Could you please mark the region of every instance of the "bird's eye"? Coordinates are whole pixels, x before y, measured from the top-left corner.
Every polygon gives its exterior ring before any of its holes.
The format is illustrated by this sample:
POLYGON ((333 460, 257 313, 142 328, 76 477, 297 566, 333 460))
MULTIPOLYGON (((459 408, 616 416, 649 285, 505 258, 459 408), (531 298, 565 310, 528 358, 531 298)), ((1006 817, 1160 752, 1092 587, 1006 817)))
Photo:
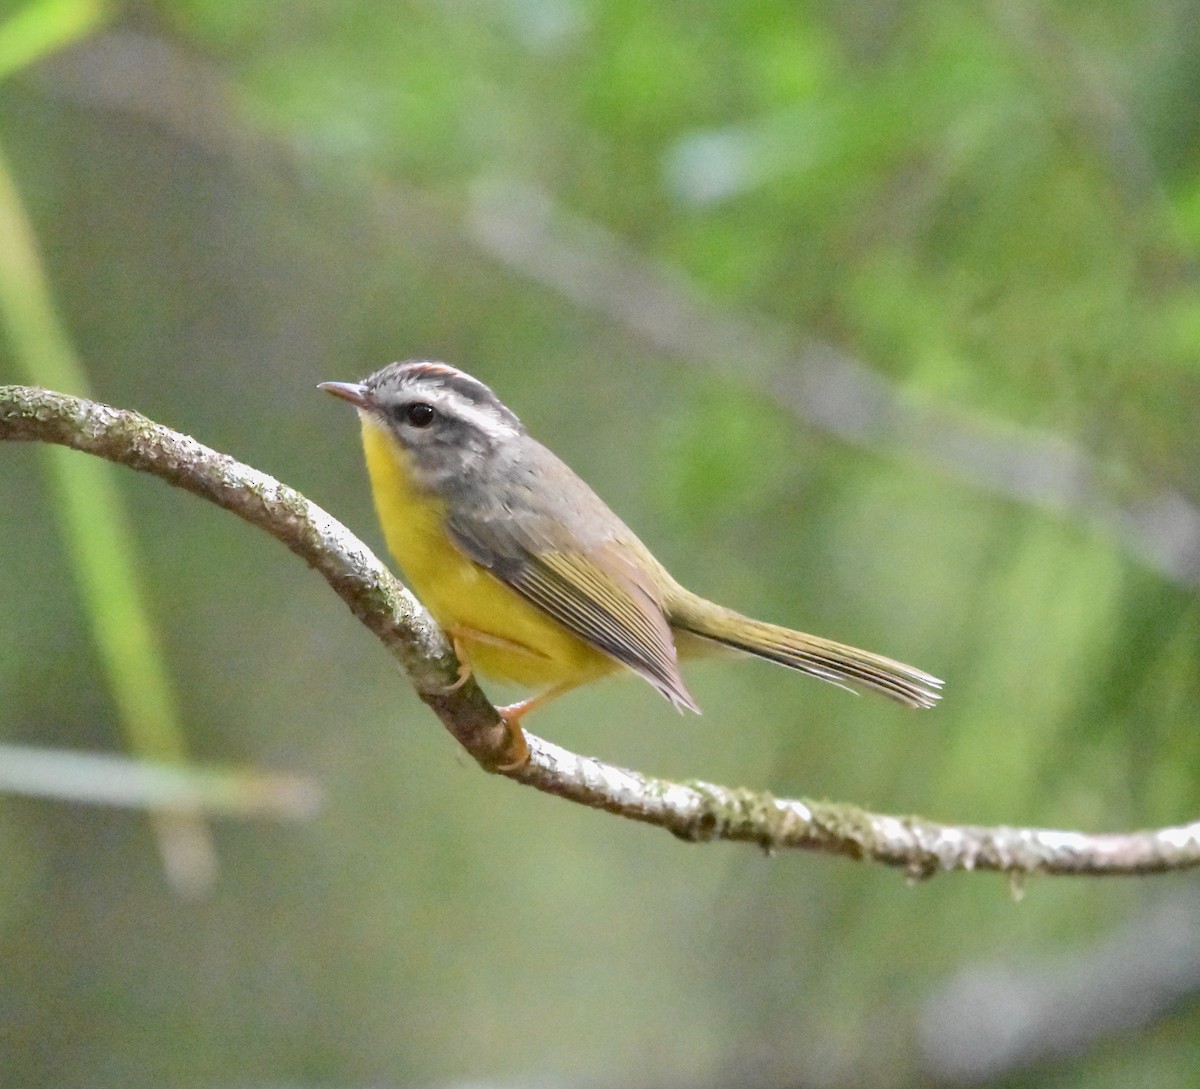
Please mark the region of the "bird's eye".
POLYGON ((424 428, 429 426, 434 420, 437 414, 433 406, 424 402, 412 402, 399 407, 397 414, 401 422, 417 428, 424 428))

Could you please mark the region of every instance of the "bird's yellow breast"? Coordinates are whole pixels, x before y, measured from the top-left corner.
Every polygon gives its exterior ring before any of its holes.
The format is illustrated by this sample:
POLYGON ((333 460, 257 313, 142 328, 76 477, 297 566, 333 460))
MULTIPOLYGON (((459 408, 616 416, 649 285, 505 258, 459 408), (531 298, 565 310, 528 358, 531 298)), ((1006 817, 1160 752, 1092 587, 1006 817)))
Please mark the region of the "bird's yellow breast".
POLYGON ((537 687, 583 683, 619 669, 617 663, 536 608, 459 550, 447 536, 443 524, 445 501, 414 486, 410 468, 410 454, 382 427, 365 415, 362 419, 363 445, 377 513, 389 549, 403 570, 408 583, 441 626, 459 639, 474 669, 499 678, 537 687))

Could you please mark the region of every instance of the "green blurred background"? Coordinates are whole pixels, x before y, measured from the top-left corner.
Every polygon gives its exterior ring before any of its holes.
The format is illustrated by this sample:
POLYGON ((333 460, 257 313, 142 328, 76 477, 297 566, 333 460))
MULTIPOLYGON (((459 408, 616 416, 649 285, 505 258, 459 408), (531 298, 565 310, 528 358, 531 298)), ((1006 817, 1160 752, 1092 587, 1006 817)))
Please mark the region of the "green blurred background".
MULTIPOLYGON (((313 388, 409 356, 445 358, 484 379, 634 527, 685 584, 737 608, 894 655, 947 678, 944 705, 919 716, 754 663, 695 667, 688 680, 706 713, 681 719, 648 686, 617 681, 571 695, 531 724, 556 742, 658 775, 712 779, 948 820, 1117 830, 1184 821, 1197 813, 1200 581, 1200 8, 1190 2, 653 4, 626 0, 480 0, 468 4, 229 0, 117 5, 3 2, 0 12, 28 27, 83 11, 75 40, 12 64, 0 85, 0 140, 40 249, 56 307, 98 398, 141 411, 295 485, 380 549, 351 414, 313 388)), ((325 805, 311 822, 217 821, 217 876, 205 895, 173 892, 145 813, 7 796, 0 800, 0 1078, 2 1086, 358 1087, 463 1085, 846 1087, 963 1084, 1100 1087, 1200 1085, 1200 902, 1193 877, 1036 881, 1022 891, 983 874, 908 886, 892 871, 797 853, 769 859, 744 846, 696 846, 481 775, 414 696, 386 654, 316 577, 267 536, 161 482, 114 469, 192 760, 306 774, 323 785, 325 805)), ((0 719, 10 744, 113 751, 125 745, 38 448, 0 448, 0 719)), ((0 381, 25 380, 13 342, 0 336, 0 381)))

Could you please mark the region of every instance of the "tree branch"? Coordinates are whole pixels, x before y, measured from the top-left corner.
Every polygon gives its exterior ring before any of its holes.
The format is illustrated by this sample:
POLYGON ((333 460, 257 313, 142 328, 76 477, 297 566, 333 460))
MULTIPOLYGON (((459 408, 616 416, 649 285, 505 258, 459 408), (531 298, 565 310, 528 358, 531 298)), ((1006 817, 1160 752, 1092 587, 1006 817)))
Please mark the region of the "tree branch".
POLYGON ((321 574, 340 597, 403 666, 420 696, 482 767, 549 794, 663 828, 688 841, 730 840, 755 843, 767 850, 803 848, 881 862, 919 879, 954 870, 988 870, 1014 874, 1148 874, 1200 865, 1200 822, 1145 832, 1099 835, 1041 829, 942 825, 921 818, 879 815, 846 804, 776 799, 767 793, 701 782, 681 783, 653 778, 568 751, 529 734, 530 760, 521 768, 502 770, 513 756, 509 732, 473 680, 451 690, 459 670, 448 641, 418 602, 358 539, 322 509, 279 481, 136 413, 33 387, 0 385, 0 439, 57 443, 153 474, 221 506, 274 536, 321 574))

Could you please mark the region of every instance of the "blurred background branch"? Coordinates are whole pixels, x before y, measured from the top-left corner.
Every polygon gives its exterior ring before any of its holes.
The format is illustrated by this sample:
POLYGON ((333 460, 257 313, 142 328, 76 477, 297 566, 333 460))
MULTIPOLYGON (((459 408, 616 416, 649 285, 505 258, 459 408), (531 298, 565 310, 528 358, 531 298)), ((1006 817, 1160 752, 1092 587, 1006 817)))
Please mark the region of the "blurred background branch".
POLYGON ((798 344, 783 325, 722 311, 679 271, 654 264, 602 228, 565 213, 549 196, 519 185, 491 183, 479 189, 471 218, 475 238, 487 252, 521 273, 616 322, 663 353, 685 362, 704 364, 766 390, 809 427, 870 450, 931 466, 980 490, 1072 516, 1110 533, 1141 562, 1184 585, 1200 585, 1200 510, 1179 492, 1141 483, 1129 466, 1107 466, 1067 439, 964 414, 909 395, 834 344, 812 340, 798 344), (1127 480, 1121 495, 1114 481, 1127 480))
POLYGON ((293 776, 265 774, 252 769, 218 769, 180 764, 137 761, 111 754, 42 749, 0 744, 0 791, 68 802, 241 817, 265 816, 291 820, 312 818, 319 806, 319 790, 312 781, 293 776))
POLYGON ((1193 1002, 1200 989, 1200 926, 1197 922, 1197 899, 1194 892, 1166 897, 1088 947, 1049 951, 1022 964, 1009 959, 965 967, 925 1001, 920 1035, 925 1071, 938 1085, 979 1085, 1049 1060, 1081 1055, 1104 1038, 1132 1033, 1193 1002))

